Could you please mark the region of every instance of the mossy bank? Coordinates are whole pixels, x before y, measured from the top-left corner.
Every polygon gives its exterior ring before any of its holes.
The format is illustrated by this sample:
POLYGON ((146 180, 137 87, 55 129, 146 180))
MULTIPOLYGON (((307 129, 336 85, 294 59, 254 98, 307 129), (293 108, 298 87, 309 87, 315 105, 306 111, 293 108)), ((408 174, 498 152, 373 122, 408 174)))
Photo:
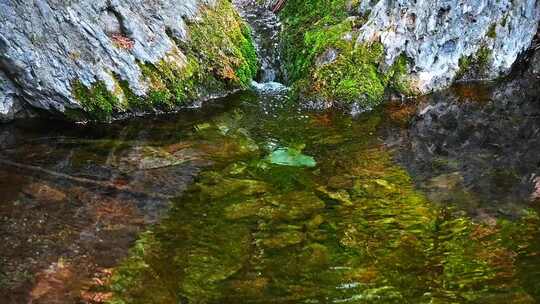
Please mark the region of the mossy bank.
POLYGON ((331 104, 339 103, 348 104, 355 102, 366 108, 370 108, 381 102, 387 88, 399 94, 411 94, 410 85, 407 84, 406 77, 408 66, 407 58, 403 55, 391 66, 384 67, 384 46, 378 42, 374 42, 358 44, 357 40, 362 26, 367 20, 366 16, 357 13, 360 1, 340 0, 336 1, 318 0, 307 1, 289 0, 280 14, 284 24, 284 30, 282 46, 284 51, 285 67, 289 82, 293 87, 298 96, 306 100, 331 104))
POLYGON ((448 87, 458 80, 491 80, 507 75, 520 54, 528 49, 536 32, 540 18, 540 8, 532 1, 488 1, 488 3, 477 1, 464 5, 458 1, 447 1, 440 3, 409 1, 313 0, 306 1, 288 0, 280 12, 284 27, 282 46, 288 80, 297 95, 309 104, 319 106, 339 104, 349 105, 354 103, 361 110, 367 110, 389 97, 406 97, 424 94, 448 87))
POLYGON ((173 39, 175 44, 166 57, 157 62, 138 62, 143 82, 148 85, 148 90, 144 95, 138 96, 130 88, 127 82, 114 75, 116 85, 114 90, 108 90, 103 83, 98 82, 89 87, 83 85, 77 81, 73 84, 73 93, 84 111, 83 116, 96 120, 107 120, 119 114, 159 111, 170 111, 197 101, 208 99, 217 95, 222 95, 235 90, 248 88, 258 69, 258 60, 249 28, 240 17, 230 2, 221 0, 214 6, 206 6, 201 9, 199 19, 188 25, 188 37, 185 41, 173 39))

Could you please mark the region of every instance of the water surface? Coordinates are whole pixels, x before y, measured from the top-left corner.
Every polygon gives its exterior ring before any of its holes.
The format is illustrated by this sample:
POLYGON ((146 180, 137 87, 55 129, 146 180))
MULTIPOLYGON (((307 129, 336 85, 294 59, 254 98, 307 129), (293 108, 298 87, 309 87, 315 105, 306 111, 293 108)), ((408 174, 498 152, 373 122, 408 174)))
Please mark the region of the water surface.
POLYGON ((354 117, 340 110, 312 111, 298 107, 279 92, 241 93, 203 108, 165 117, 138 119, 102 127, 82 126, 77 128, 50 122, 19 123, 0 130, 2 145, 0 176, 0 237, 5 245, 0 250, 0 288, 3 297, 16 304, 33 298, 34 303, 98 302, 127 303, 536 303, 540 301, 540 218, 537 212, 540 183, 539 105, 536 99, 504 97, 496 86, 459 87, 409 104, 393 103, 354 117))

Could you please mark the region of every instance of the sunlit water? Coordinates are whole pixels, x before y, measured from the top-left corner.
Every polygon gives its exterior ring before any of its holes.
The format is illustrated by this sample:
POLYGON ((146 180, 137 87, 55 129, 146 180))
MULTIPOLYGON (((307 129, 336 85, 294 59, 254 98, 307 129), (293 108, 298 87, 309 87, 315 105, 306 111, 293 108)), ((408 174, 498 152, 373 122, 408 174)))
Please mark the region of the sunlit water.
POLYGON ((298 107, 286 98, 287 92, 278 86, 259 86, 261 93, 242 93, 195 110, 165 117, 137 119, 105 126, 74 126, 51 122, 21 122, 1 129, 0 204, 0 294, 10 303, 76 303, 390 303, 536 303, 540 301, 540 220, 537 210, 540 182, 539 106, 537 100, 494 98, 493 88, 463 86, 407 105, 391 104, 356 117, 334 110, 312 112, 298 107))

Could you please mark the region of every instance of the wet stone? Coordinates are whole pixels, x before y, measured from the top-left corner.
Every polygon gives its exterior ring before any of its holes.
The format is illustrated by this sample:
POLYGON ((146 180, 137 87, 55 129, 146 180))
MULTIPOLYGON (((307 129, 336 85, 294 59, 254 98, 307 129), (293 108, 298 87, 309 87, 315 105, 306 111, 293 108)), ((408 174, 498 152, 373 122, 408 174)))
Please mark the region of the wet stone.
POLYGON ((313 193, 305 192, 293 192, 281 195, 268 195, 256 200, 252 200, 232 205, 226 208, 225 213, 228 219, 237 219, 255 217, 269 220, 288 221, 308 218, 309 216, 325 207, 325 203, 313 193))
POLYGON ((68 196, 63 192, 46 184, 42 183, 31 183, 23 189, 23 193, 39 201, 47 203, 56 203, 65 202, 68 196))
POLYGON ((287 220, 304 219, 325 207, 325 203, 313 193, 307 192, 293 192, 282 195, 264 197, 265 206, 261 212, 261 217, 274 220, 287 220))
POLYGON ((305 237, 303 233, 296 231, 285 231, 287 232, 282 232, 267 238, 263 239, 263 245, 268 248, 273 249, 278 249, 285 248, 290 246, 299 244, 303 241, 305 237))
POLYGON ((328 186, 332 189, 351 189, 353 186, 353 179, 349 177, 343 176, 333 176, 329 178, 328 182, 328 186))
POLYGON ((187 161, 199 159, 196 151, 184 149, 175 151, 174 153, 169 153, 166 149, 162 149, 157 147, 145 146, 140 147, 135 147, 131 150, 128 151, 126 157, 123 157, 118 161, 120 169, 127 172, 137 170, 148 170, 181 165, 187 161))
POLYGON ((336 201, 343 205, 348 206, 353 205, 353 203, 351 200, 350 194, 346 190, 342 189, 337 191, 329 191, 326 187, 322 186, 317 188, 317 190, 323 196, 328 199, 336 201))
POLYGON ((199 183, 196 185, 200 188, 203 195, 206 195, 212 199, 218 199, 229 195, 244 196, 249 196, 266 193, 270 190, 270 186, 263 182, 255 180, 231 178, 226 178, 214 172, 206 174, 204 178, 204 183, 199 183))

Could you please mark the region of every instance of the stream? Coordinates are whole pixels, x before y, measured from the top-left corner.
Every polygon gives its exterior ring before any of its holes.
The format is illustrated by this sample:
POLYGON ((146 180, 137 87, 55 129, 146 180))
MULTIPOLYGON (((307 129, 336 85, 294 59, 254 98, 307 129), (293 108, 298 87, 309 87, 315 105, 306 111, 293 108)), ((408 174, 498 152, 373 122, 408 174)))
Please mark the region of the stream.
MULTIPOLYGON (((448 90, 403 103, 390 101, 372 111, 353 116, 339 109, 310 110, 289 99, 287 89, 276 83, 256 84, 253 91, 242 92, 175 114, 119 121, 108 125, 77 125, 36 119, 0 126, 0 257, 0 299, 6 303, 458 303, 540 303, 540 101, 540 88, 525 74, 497 83, 460 84, 448 90)), ((281 80, 281 73, 272 60, 268 60, 260 82, 281 80)))

